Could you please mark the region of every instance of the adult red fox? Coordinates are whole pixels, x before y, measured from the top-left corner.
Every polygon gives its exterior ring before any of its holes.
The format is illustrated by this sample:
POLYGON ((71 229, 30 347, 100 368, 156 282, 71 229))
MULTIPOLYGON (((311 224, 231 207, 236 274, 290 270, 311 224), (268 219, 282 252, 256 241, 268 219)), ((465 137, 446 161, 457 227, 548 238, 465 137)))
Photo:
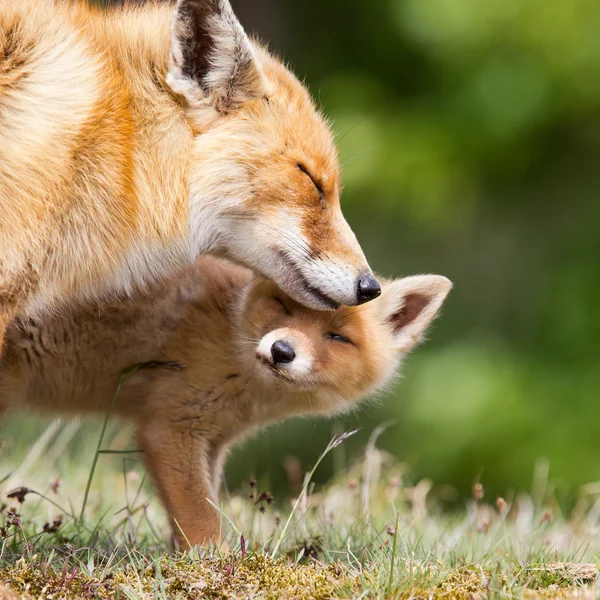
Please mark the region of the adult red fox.
POLYGON ((0 0, 0 347, 5 327, 15 317, 52 309, 74 297, 100 298, 110 292, 131 291, 135 286, 176 271, 204 252, 226 256, 275 280, 293 298, 313 308, 329 309, 369 301, 381 292, 341 211, 339 166, 332 135, 301 83, 260 45, 249 40, 226 0, 180 0, 174 5, 154 3, 102 12, 72 0, 0 0))
POLYGON ((7 330, 5 354, 0 362, 0 412, 12 407, 74 414, 89 412, 106 413, 123 369, 142 362, 156 366, 141 368, 125 382, 116 401, 113 413, 137 421, 140 447, 180 544, 198 544, 219 536, 219 515, 207 499, 217 502, 218 490, 228 447, 265 424, 294 415, 335 413, 352 409, 357 402, 385 386, 396 373, 403 356, 418 343, 451 289, 451 282, 439 275, 414 276, 383 283, 382 298, 359 307, 345 307, 335 311, 314 311, 294 301, 270 281, 255 277, 250 271, 219 259, 203 257, 186 273, 131 299, 111 300, 101 306, 71 307, 58 316, 19 319, 7 330), (176 372, 159 365, 186 365, 176 372))

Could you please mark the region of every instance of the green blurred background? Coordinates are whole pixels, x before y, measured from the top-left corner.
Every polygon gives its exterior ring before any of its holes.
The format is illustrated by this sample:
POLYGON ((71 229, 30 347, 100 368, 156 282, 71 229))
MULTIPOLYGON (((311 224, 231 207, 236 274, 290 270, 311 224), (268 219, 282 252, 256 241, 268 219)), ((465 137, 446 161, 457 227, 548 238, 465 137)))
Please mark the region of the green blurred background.
POLYGON ((234 454, 228 470, 231 488, 255 474, 263 485, 283 493, 287 480, 283 465, 287 456, 297 457, 310 468, 334 431, 360 427, 360 432, 324 463, 317 476, 323 481, 338 467, 359 454, 377 424, 393 420, 377 442, 409 465, 411 479, 428 478, 454 487, 457 498, 470 493, 472 482, 480 477, 490 496, 530 487, 536 461, 548 459, 551 479, 566 497, 580 484, 600 479, 600 4, 597 0, 504 0, 500 3, 465 0, 235 0, 231 2, 245 27, 267 41, 305 79, 338 133, 344 180, 343 208, 374 268, 387 276, 433 271, 450 277, 456 285, 426 344, 405 363, 404 378, 393 391, 344 421, 298 420, 264 432, 234 454))

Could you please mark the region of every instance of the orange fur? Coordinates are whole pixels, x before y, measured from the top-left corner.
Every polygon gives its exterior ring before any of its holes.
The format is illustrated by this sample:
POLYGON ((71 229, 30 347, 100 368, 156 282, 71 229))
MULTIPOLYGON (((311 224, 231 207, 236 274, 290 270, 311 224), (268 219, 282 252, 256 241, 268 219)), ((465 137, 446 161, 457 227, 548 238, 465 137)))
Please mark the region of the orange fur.
POLYGON ((8 330, 6 350, 0 364, 0 411, 15 407, 68 415, 106 412, 123 369, 139 363, 147 364, 124 383, 114 409, 117 415, 137 422, 139 442, 158 492, 171 519, 177 540, 198 544, 214 538, 219 534, 219 516, 206 499, 217 502, 219 485, 228 447, 263 425, 295 415, 329 414, 352 409, 359 401, 385 386, 397 371, 402 358, 417 342, 440 308, 452 284, 442 276, 411 277, 385 283, 381 299, 364 305, 325 313, 299 305, 272 283, 226 261, 205 257, 178 278, 153 287, 150 293, 108 302, 102 307, 86 304, 45 320, 20 319, 8 330), (287 344, 296 353, 292 361, 277 363, 273 349, 275 341, 287 344), (178 371, 168 367, 173 364, 186 366, 178 371))
POLYGON ((370 271, 361 250, 339 207, 339 167, 331 133, 301 83, 263 48, 246 37, 226 0, 179 0, 176 5, 156 4, 105 11, 93 10, 83 3, 54 0, 0 0, 0 283, 0 333, 15 315, 37 314, 79 297, 99 298, 111 293, 126 291, 187 266, 191 257, 207 252, 225 255, 274 279, 296 299, 318 309, 357 304, 357 278, 370 271), (204 54, 196 47, 208 40, 204 54))

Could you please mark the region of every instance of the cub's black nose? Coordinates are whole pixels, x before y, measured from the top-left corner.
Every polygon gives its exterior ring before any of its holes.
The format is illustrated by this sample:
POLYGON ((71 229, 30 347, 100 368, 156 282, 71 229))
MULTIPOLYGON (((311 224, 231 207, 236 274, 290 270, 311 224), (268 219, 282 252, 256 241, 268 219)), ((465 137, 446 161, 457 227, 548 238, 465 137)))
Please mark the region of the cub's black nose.
POLYGON ((371 274, 367 273, 358 278, 357 295, 358 304, 363 304, 378 297, 381 293, 381 288, 379 283, 371 274))
POLYGON ((295 357, 295 351, 289 344, 281 340, 277 340, 279 341, 274 342, 271 348, 271 354, 273 359, 275 363, 289 363, 293 361, 295 357))

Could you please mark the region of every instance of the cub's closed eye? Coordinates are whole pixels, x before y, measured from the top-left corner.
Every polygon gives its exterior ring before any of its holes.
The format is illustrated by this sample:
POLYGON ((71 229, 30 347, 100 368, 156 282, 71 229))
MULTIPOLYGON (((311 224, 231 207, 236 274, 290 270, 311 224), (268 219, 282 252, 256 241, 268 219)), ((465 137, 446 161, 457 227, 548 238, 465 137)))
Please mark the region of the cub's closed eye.
POLYGON ((304 164, 298 162, 297 165, 298 169, 308 176, 315 187, 319 193, 321 201, 324 202, 324 193, 321 185, 317 182, 313 176, 304 164))
POLYGON ((285 304, 280 298, 276 297, 272 298, 280 305, 288 316, 291 315, 291 312, 285 304))
POLYGON ((339 334, 332 332, 328 332, 326 335, 327 338, 333 341, 349 344, 352 344, 352 341, 348 338, 339 334))

